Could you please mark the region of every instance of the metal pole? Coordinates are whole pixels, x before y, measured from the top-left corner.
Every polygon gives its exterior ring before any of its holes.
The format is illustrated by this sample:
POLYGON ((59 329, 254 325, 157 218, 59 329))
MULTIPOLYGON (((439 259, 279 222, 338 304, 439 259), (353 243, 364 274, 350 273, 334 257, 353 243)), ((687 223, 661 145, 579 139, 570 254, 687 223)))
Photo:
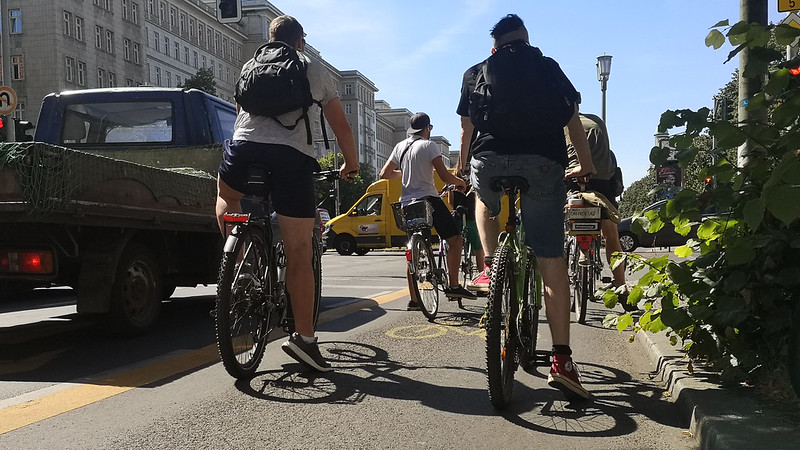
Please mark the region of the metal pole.
MULTIPOLYGON (((340 215, 340 196, 339 179, 338 177, 334 179, 335 200, 334 198, 335 204, 335 214, 336 216, 340 215)), ((337 146, 335 143, 333 147, 334 155, 334 169, 337 170, 340 168, 338 161, 338 157, 337 146)))
POLYGON ((607 83, 607 79, 606 81, 605 79, 601 81, 602 103, 601 112, 601 116, 602 120, 606 126, 607 127, 608 126, 606 118, 606 97, 607 83))
MULTIPOLYGON (((764 80, 764 73, 755 77, 747 78, 742 75, 750 59, 750 49, 746 46, 739 54, 739 72, 738 89, 739 93, 738 102, 738 122, 743 123, 760 121, 765 118, 763 112, 758 113, 748 111, 745 107, 750 98, 756 93, 761 90, 764 80)), ((757 23, 763 25, 767 25, 767 0, 740 0, 740 19, 748 23, 757 23)), ((754 144, 749 139, 738 148, 738 164, 742 166, 746 165, 748 161, 749 156, 754 144)))

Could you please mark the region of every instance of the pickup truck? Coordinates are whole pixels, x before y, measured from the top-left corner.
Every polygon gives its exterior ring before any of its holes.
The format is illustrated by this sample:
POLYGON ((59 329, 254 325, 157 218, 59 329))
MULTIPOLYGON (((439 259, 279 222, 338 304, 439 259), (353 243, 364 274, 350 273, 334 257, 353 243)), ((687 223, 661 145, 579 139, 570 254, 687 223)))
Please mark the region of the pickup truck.
POLYGON ((130 334, 146 331, 157 322, 162 300, 169 298, 176 287, 215 283, 222 242, 215 220, 216 172, 225 139, 231 139, 236 112, 234 105, 195 89, 141 88, 94 89, 56 93, 44 97, 33 142, 0 143, 0 294, 56 285, 72 286, 76 291, 78 314, 103 315, 102 323, 113 333, 130 334))

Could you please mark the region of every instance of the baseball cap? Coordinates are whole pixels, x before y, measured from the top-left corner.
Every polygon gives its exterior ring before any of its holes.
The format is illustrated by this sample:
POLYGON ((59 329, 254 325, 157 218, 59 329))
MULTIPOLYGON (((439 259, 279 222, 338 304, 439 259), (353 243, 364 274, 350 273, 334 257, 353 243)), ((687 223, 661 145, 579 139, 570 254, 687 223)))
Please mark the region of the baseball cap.
POLYGON ((415 114, 411 116, 410 122, 410 126, 407 131, 407 134, 413 134, 417 133, 421 131, 430 125, 430 118, 425 112, 421 112, 415 114))

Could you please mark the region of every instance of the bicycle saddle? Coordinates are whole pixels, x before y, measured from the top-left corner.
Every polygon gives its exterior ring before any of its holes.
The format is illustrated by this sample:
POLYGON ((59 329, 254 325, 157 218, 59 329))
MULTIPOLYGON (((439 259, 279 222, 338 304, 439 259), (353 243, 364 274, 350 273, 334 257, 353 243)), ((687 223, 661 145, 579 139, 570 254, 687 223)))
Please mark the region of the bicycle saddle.
POLYGON ((509 176, 507 177, 498 177, 492 178, 491 183, 491 190, 496 192, 516 188, 521 192, 526 192, 529 187, 527 180, 525 178, 517 176, 509 176))

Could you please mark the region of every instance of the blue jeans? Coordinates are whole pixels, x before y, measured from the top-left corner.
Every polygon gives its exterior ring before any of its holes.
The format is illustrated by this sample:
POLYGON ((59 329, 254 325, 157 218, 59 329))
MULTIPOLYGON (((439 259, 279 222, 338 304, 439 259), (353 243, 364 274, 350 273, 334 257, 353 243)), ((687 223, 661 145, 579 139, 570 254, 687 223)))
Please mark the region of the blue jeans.
POLYGON ((563 257, 565 233, 564 228, 564 209, 566 201, 566 191, 564 183, 564 167, 554 161, 539 155, 517 154, 510 155, 478 154, 471 160, 471 182, 479 197, 489 209, 491 215, 496 216, 500 213, 502 192, 491 191, 491 182, 494 177, 517 176, 525 178, 529 185, 528 192, 520 193, 521 211, 521 219, 526 235, 526 244, 532 248, 537 257, 552 258, 563 257))

